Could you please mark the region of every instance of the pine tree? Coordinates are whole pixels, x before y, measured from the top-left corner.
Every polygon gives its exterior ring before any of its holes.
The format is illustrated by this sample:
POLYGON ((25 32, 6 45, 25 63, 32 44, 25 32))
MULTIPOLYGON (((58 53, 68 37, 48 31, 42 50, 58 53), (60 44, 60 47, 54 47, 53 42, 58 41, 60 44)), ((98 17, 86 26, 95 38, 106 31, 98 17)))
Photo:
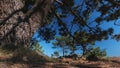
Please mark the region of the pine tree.
POLYGON ((44 50, 42 50, 42 46, 38 43, 40 42, 35 42, 32 46, 32 50, 36 52, 41 55, 44 55, 43 51, 44 53, 44 50))
POLYGON ((39 27, 40 27, 47 23, 45 23, 42 21, 47 14, 50 9, 52 2, 52 0, 33 0, 35 1, 31 0, 1 0, 0 3, 0 10, 1 8, 0 13, 0 44, 3 45, 7 45, 5 44, 12 45, 25 47, 29 47, 30 41, 31 40, 33 35, 39 27), (43 7, 45 8, 42 8, 43 7))

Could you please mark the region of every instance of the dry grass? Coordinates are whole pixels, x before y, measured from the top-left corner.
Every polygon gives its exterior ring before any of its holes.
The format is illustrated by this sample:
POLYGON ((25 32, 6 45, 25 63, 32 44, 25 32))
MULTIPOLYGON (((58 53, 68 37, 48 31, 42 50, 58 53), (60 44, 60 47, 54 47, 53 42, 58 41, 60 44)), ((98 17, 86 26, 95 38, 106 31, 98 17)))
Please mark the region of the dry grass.
POLYGON ((28 50, 23 49, 25 50, 22 50, 26 52, 21 52, 21 48, 17 53, 15 52, 14 54, 10 54, 9 52, 9 54, 5 54, 6 52, 1 53, 0 51, 0 68, 119 68, 120 66, 120 57, 112 57, 104 58, 99 61, 89 61, 85 59, 79 59, 75 60, 68 58, 69 59, 64 58, 59 61, 54 61, 54 59, 52 59, 46 56, 41 56, 35 53, 36 52, 32 52, 28 50), (15 62, 13 62, 13 57, 15 60, 15 62), (20 62, 21 60, 25 60, 21 62, 20 62), (12 60, 7 60, 10 59, 11 59, 12 57, 12 60), (21 57, 23 58, 20 58, 21 57))

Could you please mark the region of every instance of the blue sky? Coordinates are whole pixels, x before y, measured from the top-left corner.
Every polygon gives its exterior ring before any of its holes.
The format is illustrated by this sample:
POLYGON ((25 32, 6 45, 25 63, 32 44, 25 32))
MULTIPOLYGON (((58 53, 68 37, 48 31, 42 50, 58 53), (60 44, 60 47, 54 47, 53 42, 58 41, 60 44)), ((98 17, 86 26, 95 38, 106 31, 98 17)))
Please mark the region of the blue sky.
MULTIPOLYGON (((96 45, 101 47, 101 49, 106 49, 108 57, 109 56, 120 56, 120 41, 116 41, 115 39, 110 39, 106 40, 103 40, 98 42, 97 40, 96 45)), ((120 32, 120 26, 118 26, 114 25, 114 21, 110 21, 112 22, 106 22, 100 26, 104 29, 106 29, 110 27, 114 28, 114 34, 119 34, 120 32)), ((119 21, 119 20, 118 19, 118 21, 119 21)))
MULTIPOLYGON (((107 39, 109 40, 96 41, 95 47, 96 46, 98 46, 102 49, 106 49, 107 55, 108 56, 120 56, 120 41, 117 41, 113 39, 107 39)), ((43 46, 44 53, 49 56, 52 56, 50 55, 54 53, 53 52, 57 50, 58 51, 60 50, 56 49, 53 49, 52 46, 53 46, 52 43, 46 43, 45 41, 41 41, 40 44, 42 46, 43 46)), ((104 21, 104 22, 100 27, 103 29, 107 29, 111 27, 114 28, 114 34, 116 34, 120 33, 120 26, 118 26, 114 25, 114 21, 108 22, 104 21)), ((90 21, 94 20, 94 18, 99 16, 100 14, 99 13, 95 11, 92 15, 91 13, 91 16, 90 21)), ((78 4, 79 4, 81 0, 75 0, 77 5, 78 4)), ((68 21, 70 19, 69 17, 68 21)))

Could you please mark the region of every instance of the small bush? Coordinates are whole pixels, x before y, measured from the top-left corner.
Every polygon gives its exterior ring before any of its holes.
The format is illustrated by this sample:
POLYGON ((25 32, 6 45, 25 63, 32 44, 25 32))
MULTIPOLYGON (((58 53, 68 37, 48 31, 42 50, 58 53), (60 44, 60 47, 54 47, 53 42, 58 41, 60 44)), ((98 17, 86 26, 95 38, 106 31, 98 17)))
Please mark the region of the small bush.
POLYGON ((99 59, 106 56, 106 50, 100 50, 100 47, 96 47, 98 48, 93 48, 90 53, 89 52, 86 58, 86 59, 94 61, 100 60, 99 59))
POLYGON ((34 51, 28 48, 21 47, 21 48, 16 49, 14 53, 14 55, 11 60, 11 61, 16 62, 27 62, 32 63, 35 62, 33 63, 38 62, 46 62, 47 61, 45 57, 41 55, 40 56, 37 52, 36 54, 36 51, 34 51))

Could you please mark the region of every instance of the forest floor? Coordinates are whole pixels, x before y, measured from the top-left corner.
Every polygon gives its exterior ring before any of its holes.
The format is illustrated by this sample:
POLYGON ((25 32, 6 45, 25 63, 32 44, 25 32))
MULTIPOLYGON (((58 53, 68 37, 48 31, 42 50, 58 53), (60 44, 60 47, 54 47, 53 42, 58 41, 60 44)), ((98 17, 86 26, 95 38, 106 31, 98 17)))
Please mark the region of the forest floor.
POLYGON ((9 59, 11 55, 7 56, 9 55, 6 55, 4 56, 0 54, 0 68, 120 68, 120 57, 109 57, 99 61, 94 61, 80 60, 82 59, 78 60, 74 60, 70 61, 72 60, 64 62, 63 61, 51 62, 46 62, 42 64, 38 62, 27 63, 25 62, 14 62, 8 61, 5 59, 9 59))

